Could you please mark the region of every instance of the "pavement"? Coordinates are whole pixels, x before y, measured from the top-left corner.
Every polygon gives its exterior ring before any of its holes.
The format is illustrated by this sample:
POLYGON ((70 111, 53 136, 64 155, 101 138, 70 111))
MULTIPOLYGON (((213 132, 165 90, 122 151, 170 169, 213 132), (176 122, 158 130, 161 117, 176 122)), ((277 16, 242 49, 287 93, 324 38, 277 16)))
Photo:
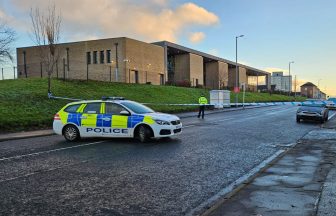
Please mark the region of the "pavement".
MULTIPOLYGON (((53 135, 54 133, 52 129, 45 129, 43 130, 27 131, 12 133, 8 133, 0 134, 0 142, 4 141, 22 139, 36 137, 53 135)), ((222 112, 226 112, 237 111, 245 109, 252 109, 265 107, 270 106, 274 106, 272 105, 264 105, 262 106, 252 106, 242 107, 234 108, 236 107, 231 108, 227 108, 214 110, 209 110, 205 111, 205 115, 214 114, 222 112)), ((175 114, 182 119, 184 118, 193 117, 197 116, 198 112, 184 112, 186 113, 181 113, 175 114)))
POLYGON ((336 130, 336 118, 333 118, 319 129, 314 130, 305 135, 293 148, 289 149, 287 153, 271 164, 255 178, 251 181, 245 182, 243 186, 218 200, 216 204, 202 214, 214 216, 225 215, 233 216, 244 215, 255 215, 259 216, 266 215, 278 216, 307 215, 330 216, 336 215, 336 185, 335 181, 336 177, 336 130))

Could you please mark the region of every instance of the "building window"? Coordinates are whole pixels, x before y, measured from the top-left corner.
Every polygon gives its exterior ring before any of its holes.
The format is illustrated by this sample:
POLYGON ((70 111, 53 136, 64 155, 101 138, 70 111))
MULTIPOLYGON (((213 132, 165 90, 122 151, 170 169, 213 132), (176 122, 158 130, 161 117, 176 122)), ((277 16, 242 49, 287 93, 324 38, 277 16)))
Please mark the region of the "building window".
POLYGON ((91 64, 91 52, 87 52, 86 54, 87 60, 87 64, 91 64))
POLYGON ((93 64, 97 64, 98 63, 97 58, 97 51, 93 51, 93 64))
POLYGON ((106 52, 107 58, 107 63, 111 63, 111 50, 107 50, 106 52))
POLYGON ((100 63, 103 64, 104 64, 104 51, 100 51, 100 63))

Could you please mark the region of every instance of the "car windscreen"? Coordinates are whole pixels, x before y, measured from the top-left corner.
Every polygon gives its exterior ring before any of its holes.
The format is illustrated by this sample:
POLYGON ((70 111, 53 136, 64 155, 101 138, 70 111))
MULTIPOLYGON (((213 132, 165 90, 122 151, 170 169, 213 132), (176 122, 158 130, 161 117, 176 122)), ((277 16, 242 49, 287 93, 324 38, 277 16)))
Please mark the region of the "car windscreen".
POLYGON ((308 107, 322 107, 320 108, 325 107, 325 104, 304 104, 301 106, 308 107))
POLYGON ((141 104, 134 102, 130 101, 127 101, 120 103, 135 113, 140 114, 151 113, 155 112, 153 110, 141 104))

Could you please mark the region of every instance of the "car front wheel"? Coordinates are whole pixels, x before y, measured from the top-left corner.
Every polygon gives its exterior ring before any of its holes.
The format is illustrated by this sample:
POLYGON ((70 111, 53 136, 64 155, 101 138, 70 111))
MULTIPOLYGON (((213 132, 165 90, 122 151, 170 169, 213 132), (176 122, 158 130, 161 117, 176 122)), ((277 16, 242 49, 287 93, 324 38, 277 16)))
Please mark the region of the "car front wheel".
POLYGON ((63 133, 63 134, 66 140, 69 141, 75 141, 79 139, 80 137, 79 131, 78 131, 77 127, 76 127, 73 125, 68 125, 64 128, 63 133))
POLYGON ((143 125, 141 125, 140 127, 139 125, 137 136, 138 140, 143 143, 147 142, 150 138, 150 131, 148 127, 143 125))
POLYGON ((296 122, 299 123, 300 123, 300 118, 298 117, 296 117, 296 122))

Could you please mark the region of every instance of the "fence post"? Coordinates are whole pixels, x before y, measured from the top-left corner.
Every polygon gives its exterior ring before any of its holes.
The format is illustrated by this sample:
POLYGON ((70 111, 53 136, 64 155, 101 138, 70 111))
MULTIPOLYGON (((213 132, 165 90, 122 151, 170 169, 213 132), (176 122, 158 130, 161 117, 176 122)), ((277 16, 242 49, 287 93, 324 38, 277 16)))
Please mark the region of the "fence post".
POLYGON ((63 58, 63 79, 65 82, 65 58, 63 58))
POLYGON ((110 83, 112 81, 111 76, 111 66, 109 66, 109 73, 110 83))
POLYGON ((4 80, 4 76, 3 69, 2 67, 2 80, 4 80))
POLYGON ((13 70, 14 80, 16 78, 15 73, 15 66, 13 66, 13 70))
POLYGON ((58 71, 58 58, 56 61, 56 67, 57 79, 59 78, 58 71))
POLYGON ((26 57, 26 51, 23 51, 24 63, 24 69, 25 77, 27 78, 28 77, 27 70, 26 57))
POLYGON ((87 64, 87 82, 89 78, 89 64, 87 64))
POLYGON ((40 62, 40 67, 41 79, 43 75, 42 76, 43 71, 42 66, 42 62, 40 62))
POLYGON ((130 69, 129 67, 129 83, 131 83, 131 79, 130 74, 131 74, 130 69))

